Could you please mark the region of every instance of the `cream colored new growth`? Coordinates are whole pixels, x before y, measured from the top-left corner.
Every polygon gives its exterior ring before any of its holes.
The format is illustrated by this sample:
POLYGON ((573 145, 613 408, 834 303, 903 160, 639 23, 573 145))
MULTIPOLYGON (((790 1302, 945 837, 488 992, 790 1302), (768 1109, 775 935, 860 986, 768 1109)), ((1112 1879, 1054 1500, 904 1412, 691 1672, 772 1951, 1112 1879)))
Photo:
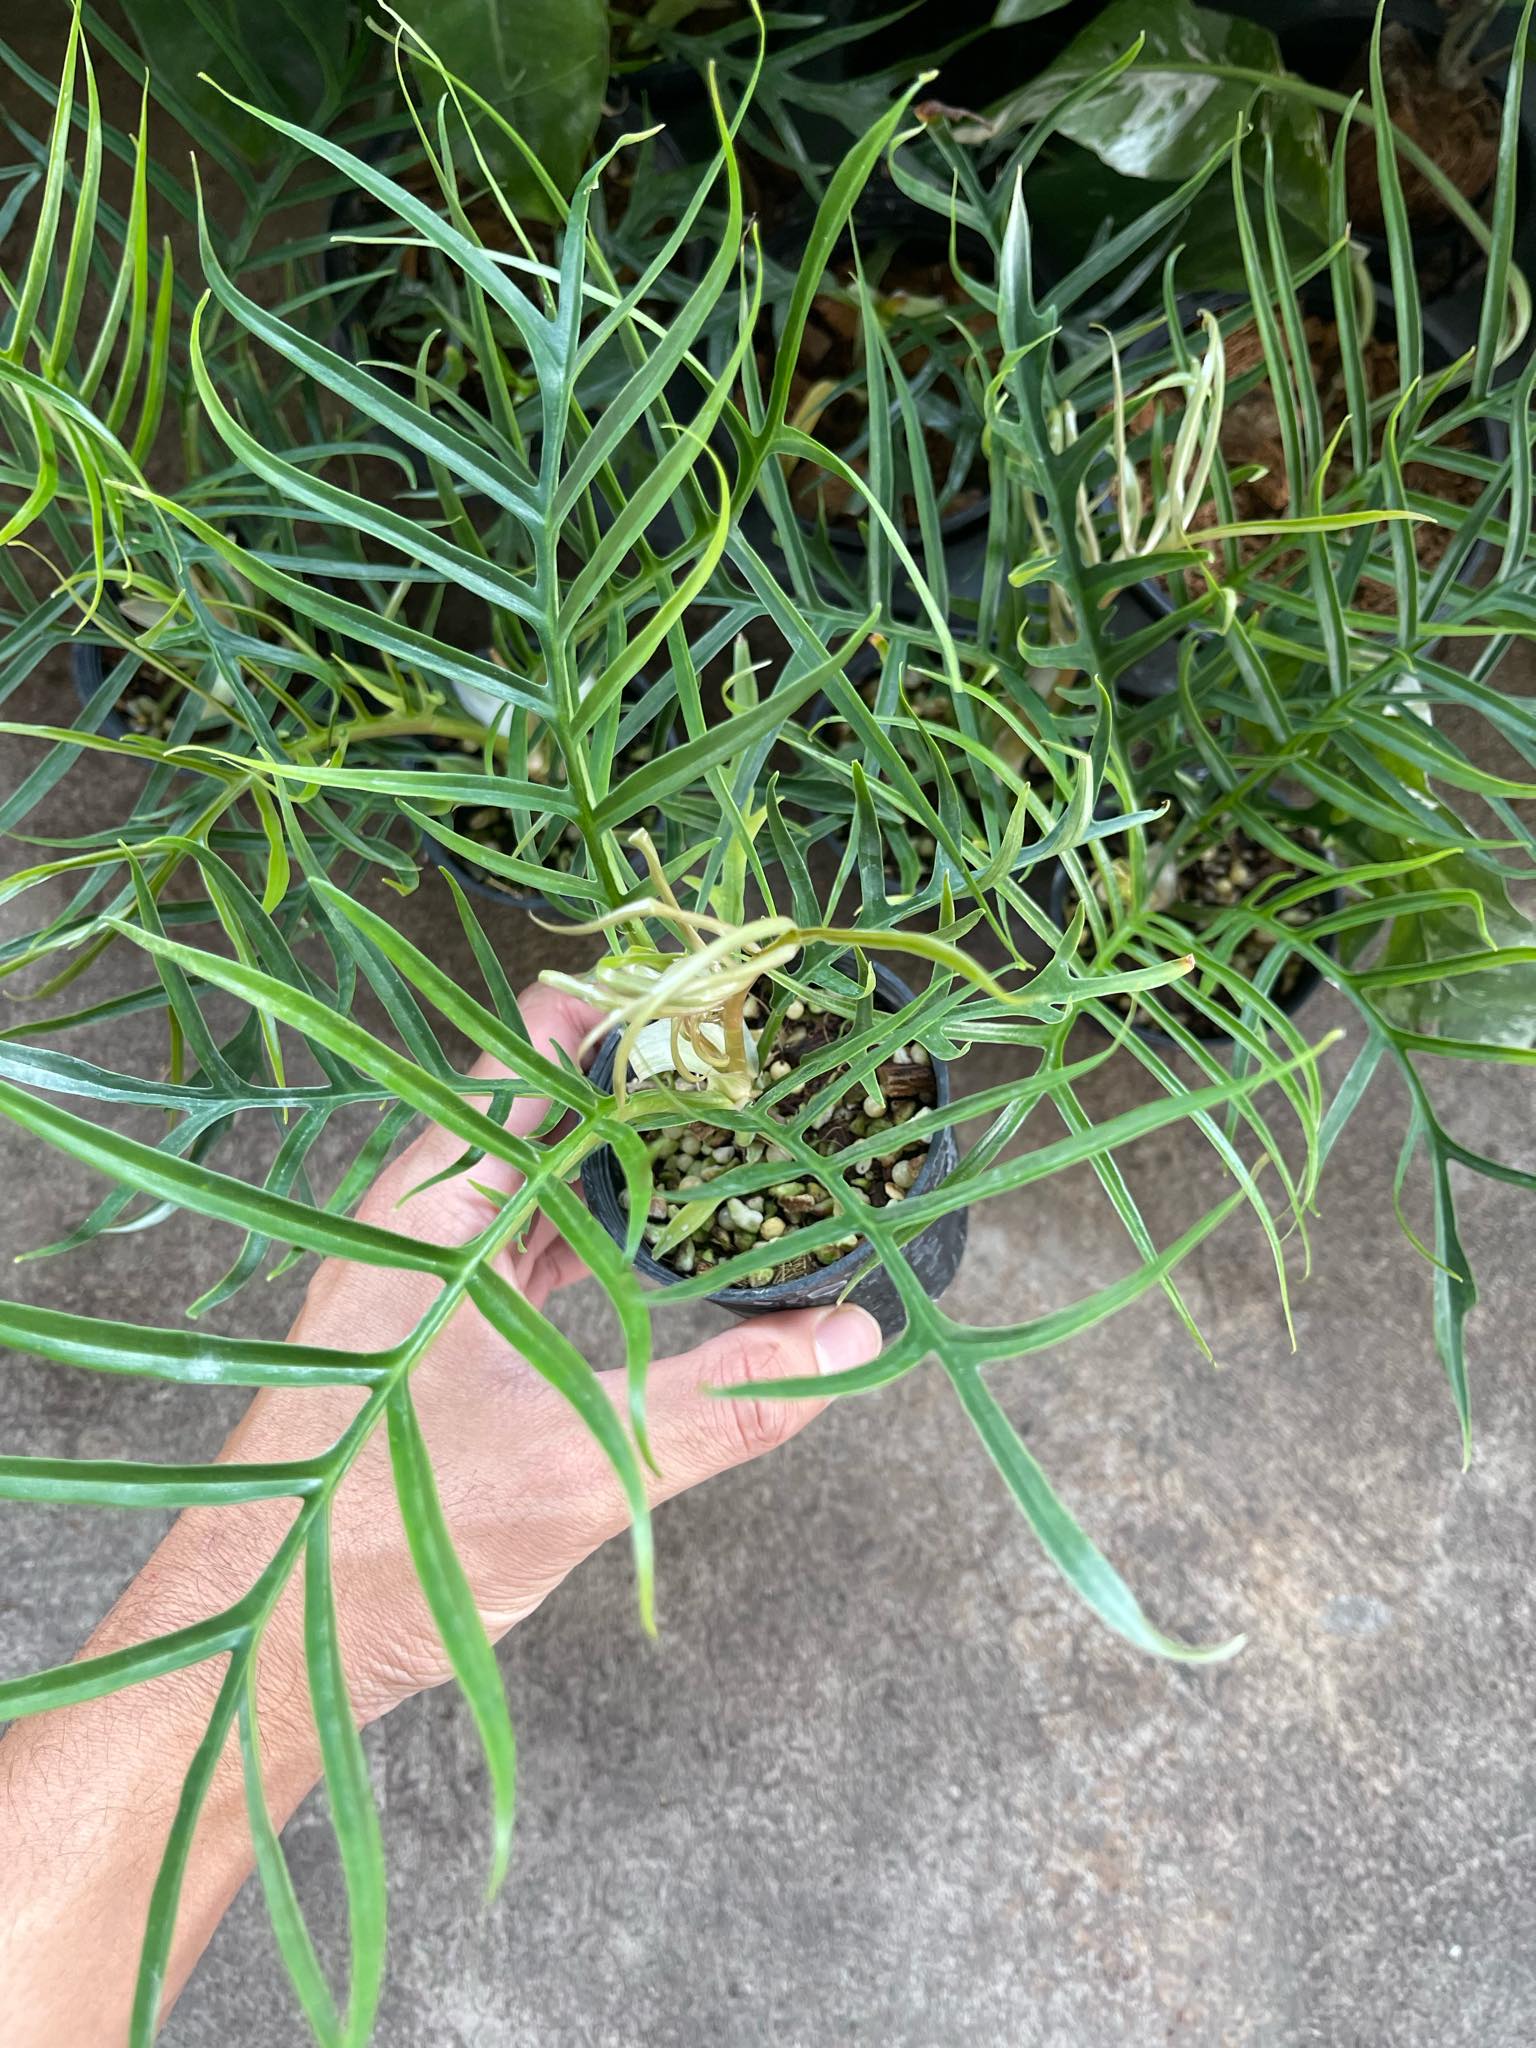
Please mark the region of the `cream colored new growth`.
MULTIPOLYGON (((735 927, 703 912, 686 910, 677 902, 649 834, 640 828, 627 841, 643 855, 655 892, 566 931, 597 932, 652 918, 674 930, 685 950, 677 954, 662 953, 645 941, 601 958, 587 973, 574 976, 547 969, 540 979, 604 1010, 604 1019, 589 1036, 590 1045, 617 1027, 621 1032, 612 1079, 616 1103, 622 1106, 631 1072, 642 1066, 635 1056, 640 1035, 661 1019, 670 1023, 670 1064, 678 1074, 707 1075, 723 1099, 738 1107, 750 1100, 756 1088, 755 1038, 745 1025, 744 1004, 760 974, 794 959, 803 940, 791 918, 766 916, 735 927)), ((660 1064, 648 1049, 643 1065, 648 1075, 660 1064)))
MULTIPOLYGON (((1182 416, 1145 532, 1146 494, 1138 467, 1128 455, 1127 403, 1118 348, 1113 335, 1108 335, 1114 391, 1112 410, 1118 542, 1108 560, 1133 560, 1170 547, 1189 546, 1193 524, 1208 491, 1211 473, 1219 451, 1226 391, 1226 353, 1218 319, 1206 309, 1198 316, 1208 344, 1203 357, 1187 369, 1174 369, 1134 395, 1138 408, 1166 392, 1182 393, 1182 416)), ((1085 564, 1092 567, 1107 559, 1094 516, 1093 495, 1086 480, 1077 490, 1075 522, 1078 544, 1085 564)), ((1076 408, 1065 400, 1053 410, 1046 426, 1054 453, 1061 454, 1076 443, 1079 434, 1076 408)), ((1049 599, 1054 639, 1070 640, 1077 630, 1064 595, 1053 582, 1049 599)), ((1055 553, 1033 493, 1025 492, 1025 507, 1033 541, 1041 558, 1055 553)))

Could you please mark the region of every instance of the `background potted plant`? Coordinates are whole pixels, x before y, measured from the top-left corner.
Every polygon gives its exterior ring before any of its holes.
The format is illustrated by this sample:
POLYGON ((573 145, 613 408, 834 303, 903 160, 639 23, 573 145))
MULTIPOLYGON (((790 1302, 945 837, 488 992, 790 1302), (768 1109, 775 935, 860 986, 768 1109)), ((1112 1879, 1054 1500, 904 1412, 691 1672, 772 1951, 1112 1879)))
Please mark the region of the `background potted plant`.
MULTIPOLYGON (((1286 0, 1257 0, 1230 9, 1261 22, 1275 34, 1288 69, 1331 96, 1320 103, 1329 135, 1337 128, 1344 102, 1357 90, 1369 91, 1413 154, 1403 163, 1402 198, 1422 296, 1427 299, 1454 293, 1468 284, 1480 250, 1468 223, 1469 211, 1486 219, 1495 178, 1508 68, 1520 11, 1497 0, 1451 0, 1448 5, 1392 0, 1383 17, 1379 80, 1372 76, 1371 48, 1377 9, 1360 0, 1329 8, 1326 15, 1286 0)), ((1373 135, 1359 127, 1352 134, 1345 178, 1352 228, 1385 277, 1389 261, 1373 135)), ((1528 190, 1532 149, 1528 112, 1517 103, 1509 110, 1521 127, 1516 153, 1516 188, 1528 190)), ((1515 245, 1522 268, 1530 262, 1529 210, 1523 208, 1515 245)))

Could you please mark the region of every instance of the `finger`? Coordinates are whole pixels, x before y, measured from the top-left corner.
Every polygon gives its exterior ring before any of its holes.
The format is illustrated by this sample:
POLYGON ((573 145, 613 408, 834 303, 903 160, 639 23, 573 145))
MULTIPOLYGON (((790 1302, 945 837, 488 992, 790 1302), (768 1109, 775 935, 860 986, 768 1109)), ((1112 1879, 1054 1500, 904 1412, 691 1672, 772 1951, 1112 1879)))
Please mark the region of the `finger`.
MULTIPOLYGON (((747 1388, 758 1382, 839 1372, 874 1360, 884 1341, 876 1319, 852 1303, 829 1309, 791 1312, 746 1320, 691 1351, 653 1364, 648 1377, 646 1409, 649 1440, 659 1472, 646 1474, 652 1503, 660 1502, 724 1470, 756 1458, 790 1440, 827 1406, 826 1400, 807 1397, 790 1400, 721 1395, 719 1388, 747 1388)), ((623 1403, 622 1374, 603 1375, 616 1383, 614 1398, 623 1403)))
MULTIPOLYGON (((423 1422, 440 1476, 447 1478, 485 1465, 495 1476, 445 1492, 445 1509, 483 1568, 474 1574, 475 1596, 495 1634, 530 1612, 582 1559, 629 1526, 627 1503, 612 1466, 589 1429, 563 1398, 533 1375, 503 1376, 501 1418, 452 1398, 424 1404, 423 1422)), ((649 1378, 647 1413, 659 1473, 645 1472, 652 1505, 733 1466, 755 1459, 798 1433, 828 1404, 818 1399, 725 1398, 714 1390, 845 1371, 878 1355, 882 1339, 877 1322, 854 1305, 766 1317, 735 1327, 692 1351, 655 1363, 649 1378)), ((598 1376, 621 1417, 628 1404, 624 1373, 612 1370, 598 1376)))
MULTIPOLYGON (((452 1165, 466 1149, 464 1139, 436 1125, 427 1128, 387 1167, 365 1197, 359 1212, 362 1218, 409 1230, 441 1243, 461 1242, 487 1222, 492 1207, 474 1186, 475 1181, 501 1195, 511 1192, 519 1181, 515 1170, 505 1161, 486 1155, 473 1167, 442 1182, 410 1201, 411 1191, 452 1165)), ((603 1013, 573 997, 537 983, 518 998, 527 1038, 535 1052, 557 1062, 563 1053, 579 1060, 582 1044, 603 1013)), ((526 1093, 514 1099, 503 1122, 512 1134, 526 1137, 538 1127, 550 1108, 547 1096, 526 1093)), ((489 1054, 481 1054, 470 1071, 488 1079, 507 1079, 513 1070, 489 1054)), ((467 1098, 479 1109, 487 1107, 487 1098, 467 1098)))
POLYGON ((550 1296, 586 1276, 587 1269, 583 1258, 551 1227, 530 1259, 522 1265, 515 1282, 534 1307, 541 1307, 550 1296))
MULTIPOLYGON (((605 1013, 578 998, 538 982, 517 997, 527 1039, 535 1050, 558 1063, 562 1051, 581 1064, 582 1045, 605 1013)), ((517 1098, 506 1120, 507 1128, 524 1136, 536 1128, 549 1108, 548 1098, 531 1095, 517 1098)), ((515 1071, 491 1053, 481 1053, 470 1070, 473 1075, 496 1079, 509 1078, 515 1071)))

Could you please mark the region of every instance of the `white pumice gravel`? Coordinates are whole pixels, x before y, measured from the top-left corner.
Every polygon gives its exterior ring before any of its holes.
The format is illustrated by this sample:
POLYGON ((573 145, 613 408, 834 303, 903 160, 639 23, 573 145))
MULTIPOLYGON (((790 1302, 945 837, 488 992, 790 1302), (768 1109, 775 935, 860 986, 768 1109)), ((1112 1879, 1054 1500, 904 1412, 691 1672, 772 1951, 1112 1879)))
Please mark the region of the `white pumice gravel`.
MULTIPOLYGON (((645 1226, 645 1240, 653 1246, 689 1202, 700 1212, 691 1233, 659 1256, 678 1275, 700 1273, 772 1246, 774 1262, 734 1276, 734 1284, 758 1287, 789 1281, 834 1263, 861 1243, 858 1230, 845 1230, 835 1242, 796 1254, 796 1232, 840 1214, 843 1205, 802 1166, 791 1146, 757 1130, 734 1134, 727 1124, 701 1119, 646 1139, 656 1193, 645 1226), (709 1205, 708 1185, 718 1177, 767 1162, 782 1168, 786 1177, 765 1188, 709 1205)), ((855 1197, 878 1208, 902 1202, 921 1176, 928 1157, 928 1135, 908 1135, 902 1126, 937 1099, 927 1050, 912 1043, 894 1049, 875 1074, 833 1096, 802 1131, 811 1151, 833 1157, 857 1142, 882 1141, 878 1151, 849 1163, 844 1172, 855 1197)), ((792 1081, 799 1064, 822 1055, 850 1027, 816 999, 795 998, 784 1008, 780 1032, 768 1051, 762 1081, 786 1089, 769 1114, 788 1126, 803 1114, 805 1103, 837 1088, 837 1070, 823 1070, 797 1089, 792 1081)), ((774 1007, 775 993, 765 978, 743 1009, 749 1020, 766 1019, 774 1007)), ((711 1116, 722 1114, 711 1100, 711 1116)))

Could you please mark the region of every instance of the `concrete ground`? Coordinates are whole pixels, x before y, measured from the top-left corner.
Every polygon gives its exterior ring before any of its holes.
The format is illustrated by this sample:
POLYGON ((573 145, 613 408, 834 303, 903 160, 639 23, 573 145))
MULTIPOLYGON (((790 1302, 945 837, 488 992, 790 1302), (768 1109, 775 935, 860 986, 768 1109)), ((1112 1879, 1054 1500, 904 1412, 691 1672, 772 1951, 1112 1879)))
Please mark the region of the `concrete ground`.
MULTIPOLYGON (((1232 1665, 1191 1674, 1143 1660, 1089 1621, 1043 1562, 936 1371, 840 1407, 781 1453, 672 1504, 659 1516, 661 1642, 640 1636, 621 1545, 591 1562, 504 1645, 503 1666, 522 1737, 523 1787, 514 1877, 494 1910, 484 1908, 485 1781, 467 1714, 450 1692, 418 1699, 369 1733, 392 1865, 393 1947, 381 2048, 819 2048, 832 2041, 999 2048, 1516 2048, 1536 2038, 1536 1783, 1529 1738, 1536 1618, 1528 1211, 1512 1191, 1465 1187, 1466 1230, 1485 1295, 1473 1322, 1478 1456, 1465 1476, 1428 1327, 1428 1275, 1393 1223, 1389 1193, 1402 1103, 1387 1082, 1331 1164, 1291 1354, 1259 1233, 1240 1222, 1200 1251, 1183 1277, 1222 1367, 1204 1365, 1167 1308, 1152 1301, 1067 1348, 997 1372, 993 1380, 1044 1466, 1162 1624, 1196 1638, 1247 1630, 1250 1646, 1232 1665)), ((7 1673, 67 1657, 154 1539, 150 1521, 126 1513, 5 1508, 0 1624, 7 1673)), ((220 1391, 134 1385, 13 1360, 0 1378, 0 1442, 14 1450, 197 1458, 213 1451, 241 1400, 220 1391)), ((972 1319, 1013 1319, 1100 1285, 1129 1264, 1117 1223, 1086 1173, 984 1208, 952 1298, 972 1319)), ((44 1303, 159 1322, 222 1271, 233 1237, 183 1220, 19 1270, 13 1290, 44 1303)), ((239 1900, 164 2035, 169 2048, 276 2048, 300 2038, 258 1895, 239 1900)), ((96 1199, 100 1185, 5 1124, 0 1130, 0 1249, 10 1254, 58 1236, 96 1199)), ((1164 1242, 1218 1192, 1215 1162, 1181 1129, 1127 1154, 1137 1192, 1164 1242)), ((1536 1165, 1527 1097, 1485 1070, 1452 1078, 1445 1112, 1466 1141, 1536 1165)), ((301 1895, 335 1953, 336 1877, 324 1812, 312 1801, 287 1837, 301 1895)), ((121 816, 122 777, 107 764, 74 777, 38 829, 81 830, 121 816)), ((512 911, 491 914, 513 978, 531 976, 556 944, 512 911)), ((252 1289, 221 1325, 279 1332, 296 1296, 292 1284, 252 1289)), ((151 1072, 161 1054, 148 1018, 95 1039, 113 1065, 151 1072)), ((606 1343, 596 1301, 575 1292, 566 1319, 594 1352, 606 1343)), ((453 956, 434 897, 398 913, 453 956)), ((63 675, 28 696, 32 715, 59 716, 69 699, 63 675)), ((1127 1073, 1106 1076, 1095 1106, 1111 1112, 1137 1093, 1127 1073)), ((712 1325, 702 1309, 674 1316, 678 1346, 712 1325)), ((111 959, 94 986, 126 986, 132 963, 111 959)), ((995 1049, 975 1061, 980 1081, 1008 1071, 995 1049)), ((250 1169, 261 1143, 253 1131, 231 1155, 250 1169)))

